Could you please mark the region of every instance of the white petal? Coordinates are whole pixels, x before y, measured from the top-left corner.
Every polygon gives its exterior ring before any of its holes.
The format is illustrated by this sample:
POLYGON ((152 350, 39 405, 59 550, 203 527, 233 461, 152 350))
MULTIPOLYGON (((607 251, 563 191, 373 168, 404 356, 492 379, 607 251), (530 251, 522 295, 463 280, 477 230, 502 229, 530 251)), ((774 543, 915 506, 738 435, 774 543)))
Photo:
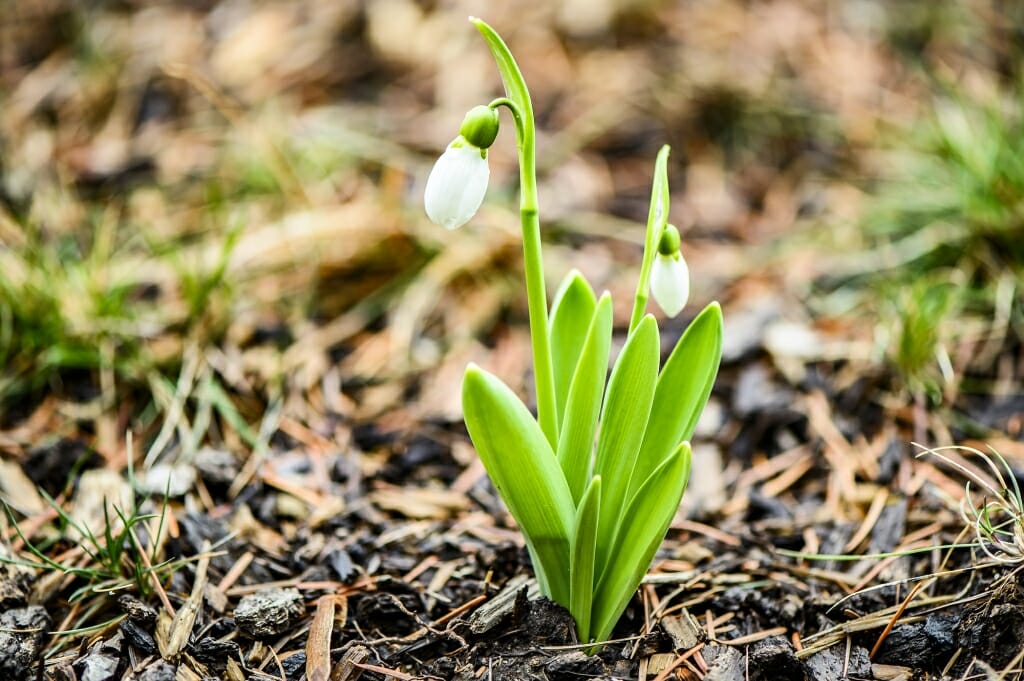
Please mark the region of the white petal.
POLYGON ((489 175, 489 169, 486 158, 481 156, 481 150, 458 137, 446 150, 435 164, 427 180, 424 198, 426 212, 433 222, 451 230, 462 225, 472 218, 481 204, 486 191, 489 175))
POLYGON ((689 276, 688 267, 681 254, 669 256, 658 253, 652 267, 650 285, 652 295, 664 312, 671 317, 675 317, 686 305, 689 294, 689 276))

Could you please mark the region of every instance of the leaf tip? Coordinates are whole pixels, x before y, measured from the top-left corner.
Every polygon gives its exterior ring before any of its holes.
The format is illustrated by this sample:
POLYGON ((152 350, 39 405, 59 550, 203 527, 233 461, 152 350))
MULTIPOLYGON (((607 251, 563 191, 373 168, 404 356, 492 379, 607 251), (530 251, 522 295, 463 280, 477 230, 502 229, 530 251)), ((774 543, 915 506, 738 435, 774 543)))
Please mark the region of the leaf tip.
POLYGON ((463 393, 473 388, 484 381, 487 373, 475 363, 470 362, 466 367, 463 377, 463 393))

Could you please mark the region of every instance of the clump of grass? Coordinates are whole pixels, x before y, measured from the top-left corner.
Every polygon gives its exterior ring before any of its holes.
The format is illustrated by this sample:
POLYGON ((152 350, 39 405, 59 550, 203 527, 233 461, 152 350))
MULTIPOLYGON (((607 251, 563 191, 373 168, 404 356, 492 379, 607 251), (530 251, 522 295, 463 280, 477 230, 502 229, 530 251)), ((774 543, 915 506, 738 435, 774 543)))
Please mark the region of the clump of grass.
MULTIPOLYGON (((1024 302, 1017 293, 1024 276, 1024 141, 1024 89, 997 90, 988 98, 953 92, 936 100, 929 115, 911 129, 895 129, 882 156, 881 174, 876 178, 855 241, 844 246, 858 250, 818 283, 831 294, 830 301, 847 309, 851 303, 879 324, 884 361, 893 371, 899 384, 919 402, 926 397, 933 404, 941 402, 943 384, 950 382, 955 368, 946 354, 946 347, 962 340, 1000 342, 1004 339, 1024 339, 1024 302)), ((975 364, 974 368, 985 373, 989 365, 975 364)))
POLYGON ((227 279, 227 263, 242 231, 237 227, 228 232, 213 263, 195 263, 177 236, 146 242, 139 231, 104 215, 75 236, 49 234, 34 224, 7 224, 8 230, 17 235, 17 241, 0 253, 0 395, 0 409, 46 391, 62 392, 61 386, 69 382, 86 400, 95 396, 105 381, 99 376, 106 372, 108 388, 116 383, 145 388, 154 376, 174 372, 180 363, 180 354, 152 350, 169 335, 203 343, 215 341, 224 334, 230 314, 232 290, 227 279))
POLYGON ((1024 242, 1019 237, 1024 224, 1024 92, 996 92, 988 100, 958 93, 936 100, 930 118, 910 132, 906 148, 896 148, 894 174, 884 179, 877 201, 865 224, 870 236, 883 242, 893 242, 893 251, 906 254, 907 278, 949 267, 961 269, 975 286, 983 286, 1007 272, 1024 273, 1024 242))
POLYGON ((924 448, 922 455, 933 456, 956 470, 966 477, 965 494, 960 504, 961 515, 965 523, 973 532, 975 538, 974 545, 994 561, 1014 565, 1024 562, 1024 497, 1013 469, 1003 456, 994 450, 989 454, 968 446, 952 446, 936 448, 924 448), (980 460, 991 477, 987 477, 944 453, 951 450, 966 453, 980 460), (983 495, 980 500, 975 498, 979 491, 983 495))
POLYGON ((176 562, 171 560, 160 561, 158 538, 163 534, 168 510, 166 503, 161 506, 159 512, 144 512, 142 503, 126 510, 115 504, 104 504, 103 530, 98 534, 86 524, 76 521, 61 503, 39 490, 56 516, 57 532, 53 539, 34 542, 24 534, 12 509, 4 502, 7 518, 29 557, 21 558, 0 557, 0 561, 35 570, 54 571, 73 577, 79 585, 68 597, 69 603, 76 603, 96 594, 132 589, 146 599, 154 593, 154 575, 159 582, 174 569, 176 562), (64 560, 50 557, 57 542, 64 541, 72 535, 79 537, 74 557, 64 560), (151 520, 156 522, 155 531, 150 524, 151 520), (149 539, 149 546, 145 545, 143 537, 149 539))
POLYGON ((949 334, 949 322, 955 312, 957 297, 954 285, 947 281, 919 281, 907 286, 896 286, 886 291, 887 306, 883 314, 884 341, 886 361, 895 368, 903 383, 903 388, 920 400, 926 397, 933 403, 941 401, 943 385, 953 381, 953 371, 946 346, 949 334))

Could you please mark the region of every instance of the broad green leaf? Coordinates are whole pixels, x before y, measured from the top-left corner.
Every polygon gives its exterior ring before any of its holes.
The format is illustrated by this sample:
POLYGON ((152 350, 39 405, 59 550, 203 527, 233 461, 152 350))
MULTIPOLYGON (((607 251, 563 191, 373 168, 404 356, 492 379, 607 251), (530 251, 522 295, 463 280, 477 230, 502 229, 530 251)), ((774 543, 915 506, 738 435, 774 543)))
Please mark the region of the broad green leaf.
POLYGON ((600 578, 595 594, 591 622, 591 633, 595 641, 606 640, 638 587, 660 545, 675 514, 687 482, 691 465, 690 444, 683 442, 650 475, 626 509, 613 545, 612 556, 600 578))
POLYGON ((590 482, 579 504, 570 554, 571 565, 570 612, 574 617, 581 642, 589 642, 589 637, 595 581, 595 555, 600 499, 601 477, 595 476, 590 482))
POLYGON ((605 293, 598 302, 589 327, 571 384, 558 444, 558 460, 571 491, 574 503, 578 503, 590 478, 595 438, 605 384, 610 350, 612 323, 612 302, 609 294, 605 293))
POLYGON ((595 296, 588 283, 578 271, 573 270, 564 279, 557 292, 553 303, 550 322, 552 359, 555 384, 557 419, 560 433, 565 419, 564 412, 575 371, 586 338, 585 331, 590 326, 596 303, 595 296))
POLYGON ((680 339, 664 366, 658 379, 653 403, 643 442, 630 481, 627 499, 631 497, 647 477, 682 441, 690 439, 710 394, 719 367, 722 344, 722 320, 721 309, 717 303, 711 303, 694 319, 680 339))
POLYGON ((463 411, 470 436, 495 486, 522 530, 543 590, 548 597, 564 606, 569 603, 569 544, 574 522, 574 503, 556 457, 534 418, 514 393, 497 378, 471 363, 465 373, 462 392, 463 411))
POLYGON ((658 328, 654 318, 648 314, 641 322, 627 340, 612 370, 603 407, 595 463, 594 474, 603 477, 597 555, 598 570, 603 569, 620 514, 625 507, 629 479, 648 419, 654 394, 658 368, 659 350, 658 328))

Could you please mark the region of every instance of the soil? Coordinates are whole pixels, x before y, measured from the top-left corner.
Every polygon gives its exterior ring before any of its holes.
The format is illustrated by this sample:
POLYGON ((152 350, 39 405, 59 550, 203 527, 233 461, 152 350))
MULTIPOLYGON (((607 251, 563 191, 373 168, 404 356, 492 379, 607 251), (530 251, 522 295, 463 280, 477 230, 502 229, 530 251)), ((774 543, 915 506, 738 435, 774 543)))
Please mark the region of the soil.
MULTIPOLYGON (((576 640, 569 613, 536 594, 525 551, 485 476, 476 473, 466 503, 446 507, 448 489, 467 483, 452 450, 466 439, 460 423, 433 424, 415 435, 360 428, 357 445, 383 454, 378 471, 353 483, 344 451, 290 465, 299 481, 310 466, 326 464, 333 484, 344 491, 345 509, 311 527, 282 513, 282 491, 257 481, 232 503, 214 470, 200 474, 217 503, 210 511, 191 510, 170 499, 178 530, 166 543, 166 556, 194 557, 215 546, 207 569, 207 592, 181 653, 161 662, 156 602, 112 594, 106 607, 124 617, 43 661, 51 627, 70 615, 64 599, 39 601, 42 575, 31 577, 9 565, 4 580, 0 668, 9 679, 52 679, 181 678, 304 678, 312 619, 326 596, 335 599, 329 659, 336 679, 666 679, 967 679, 985 664, 999 670, 1014 662, 1024 643, 1024 577, 1012 563, 983 566, 977 550, 933 551, 880 561, 804 560, 781 554, 779 549, 805 549, 809 537, 816 537, 822 554, 841 553, 858 531, 865 554, 896 550, 924 526, 932 544, 951 543, 963 522, 929 494, 906 494, 908 476, 941 472, 885 434, 876 409, 830 386, 834 368, 809 366, 806 383, 789 384, 756 352, 725 364, 711 404, 723 420, 703 443, 730 452, 743 470, 722 489, 724 500, 711 501, 714 482, 695 474, 689 493, 715 511, 693 507, 678 518, 645 585, 615 630, 612 641, 590 656, 576 640), (834 476, 823 456, 812 456, 810 469, 782 491, 775 487, 793 453, 821 451, 823 440, 811 409, 833 409, 829 424, 868 436, 881 455, 872 488, 886 502, 869 526, 823 513, 834 476), (926 584, 920 598, 896 616, 914 584, 926 584), (236 583, 216 588, 243 562, 246 568, 236 583), (373 495, 393 491, 402 480, 406 498, 373 495), (755 385, 757 397, 741 393, 755 385)), ((61 441, 30 454, 40 482, 65 474, 72 457, 86 472, 95 462, 84 445, 61 441)), ((175 571, 165 589, 175 609, 184 609, 198 569, 193 560, 175 571)))

